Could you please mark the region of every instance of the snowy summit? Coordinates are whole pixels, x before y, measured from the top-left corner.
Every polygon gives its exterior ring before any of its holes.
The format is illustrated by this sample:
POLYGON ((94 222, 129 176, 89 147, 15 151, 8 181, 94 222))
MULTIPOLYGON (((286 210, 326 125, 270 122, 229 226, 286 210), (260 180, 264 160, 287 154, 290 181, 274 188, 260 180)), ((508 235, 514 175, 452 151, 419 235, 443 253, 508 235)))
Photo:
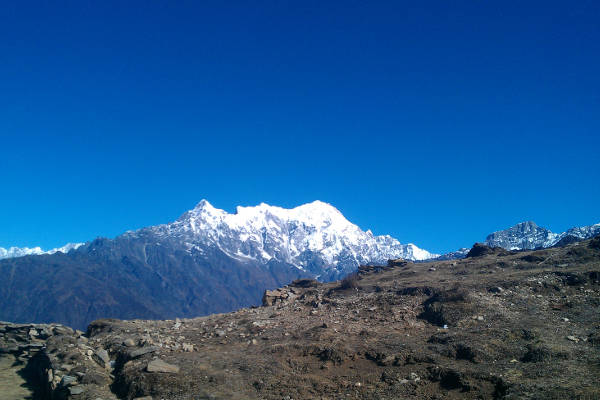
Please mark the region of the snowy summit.
POLYGON ((397 240, 388 235, 374 236, 371 231, 364 231, 349 221, 332 205, 318 201, 287 209, 262 203, 253 207, 238 207, 234 214, 214 207, 206 200, 202 200, 195 208, 185 213, 175 222, 128 233, 129 235, 152 234, 162 239, 169 238, 185 245, 188 252, 204 252, 207 247, 215 247, 232 257, 242 260, 251 260, 263 263, 274 260, 291 264, 301 269, 319 276, 332 278, 356 269, 358 265, 370 263, 385 263, 388 259, 403 258, 409 260, 423 260, 438 256, 411 244, 402 244, 397 240))

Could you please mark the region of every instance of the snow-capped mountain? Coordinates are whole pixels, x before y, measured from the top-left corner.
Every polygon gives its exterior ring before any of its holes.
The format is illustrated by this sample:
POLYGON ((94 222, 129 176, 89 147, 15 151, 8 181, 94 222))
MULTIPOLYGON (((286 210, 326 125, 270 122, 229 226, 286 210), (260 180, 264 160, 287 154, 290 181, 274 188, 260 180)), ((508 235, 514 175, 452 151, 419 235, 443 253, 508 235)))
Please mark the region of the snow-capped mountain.
POLYGON ((423 260, 439 256, 411 244, 403 244, 388 235, 376 236, 370 231, 363 231, 356 225, 348 221, 335 207, 320 201, 316 201, 290 209, 263 204, 253 207, 238 207, 235 214, 213 207, 207 200, 202 200, 195 208, 185 213, 175 222, 126 233, 124 237, 154 236, 159 240, 175 241, 185 246, 185 250, 191 254, 202 254, 208 248, 217 248, 232 258, 264 264, 272 260, 287 263, 325 280, 336 278, 357 268, 359 264, 384 263, 389 259, 402 258, 409 260, 423 260))
POLYGON ((19 257, 30 255, 53 254, 59 252, 66 253, 83 245, 85 243, 69 243, 61 247, 57 248, 46 251, 39 247, 35 247, 31 248, 25 247, 20 248, 18 247, 11 247, 7 249, 0 247, 0 259, 19 257))
POLYGON ((391 257, 419 260, 436 256, 411 244, 403 244, 389 236, 377 236, 354 225, 332 206, 318 201, 291 209, 286 209, 262 204, 255 207, 240 207, 232 214, 215 208, 205 200, 174 222, 127 232, 112 239, 98 238, 64 254, 60 252, 48 255, 11 258, 0 261, 0 299, 0 320, 58 322, 84 329, 89 322, 99 318, 144 319, 190 317, 230 311, 260 303, 264 290, 283 286, 299 278, 317 278, 323 281, 338 279, 356 270, 360 263, 386 263, 391 257))
POLYGON ((510 250, 521 250, 551 247, 561 243, 583 240, 593 237, 600 234, 600 223, 593 225, 581 227, 575 227, 561 233, 555 233, 545 228, 539 226, 532 221, 527 221, 516 225, 508 229, 495 232, 487 236, 485 243, 491 247, 501 247, 510 250))

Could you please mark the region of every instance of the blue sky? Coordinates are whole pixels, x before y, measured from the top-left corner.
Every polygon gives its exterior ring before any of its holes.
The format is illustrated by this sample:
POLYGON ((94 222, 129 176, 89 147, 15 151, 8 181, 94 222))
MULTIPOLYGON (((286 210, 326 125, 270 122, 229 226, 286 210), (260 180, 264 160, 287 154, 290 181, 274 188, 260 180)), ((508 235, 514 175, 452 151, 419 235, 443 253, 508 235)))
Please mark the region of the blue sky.
POLYGON ((112 237, 130 229, 171 221, 205 197, 215 206, 232 212, 236 205, 254 205, 261 202, 288 207, 319 199, 333 204, 360 227, 438 252, 450 251, 483 239, 487 233, 530 219, 555 231, 600 222, 598 203, 600 195, 600 5, 595 1, 566 2, 378 1, 136 2, 22 2, 3 4, 0 19, 0 245, 52 247, 102 236, 112 237))

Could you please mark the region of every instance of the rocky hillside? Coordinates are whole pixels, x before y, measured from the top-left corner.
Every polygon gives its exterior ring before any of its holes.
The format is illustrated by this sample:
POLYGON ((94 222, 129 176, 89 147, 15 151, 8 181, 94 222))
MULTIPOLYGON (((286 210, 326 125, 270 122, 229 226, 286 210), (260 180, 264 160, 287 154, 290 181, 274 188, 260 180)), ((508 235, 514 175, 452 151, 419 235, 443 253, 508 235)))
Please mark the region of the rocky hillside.
POLYGON ((70 399, 294 399, 495 399, 600 398, 600 238, 538 251, 515 252, 479 246, 465 259, 413 264, 400 260, 381 266, 360 267, 359 273, 337 282, 322 283, 306 278, 279 289, 265 292, 262 307, 192 319, 185 318, 160 321, 129 320, 99 320, 91 324, 85 333, 54 326, 1 324, 0 353, 18 359, 30 386, 43 399, 55 398, 70 399))

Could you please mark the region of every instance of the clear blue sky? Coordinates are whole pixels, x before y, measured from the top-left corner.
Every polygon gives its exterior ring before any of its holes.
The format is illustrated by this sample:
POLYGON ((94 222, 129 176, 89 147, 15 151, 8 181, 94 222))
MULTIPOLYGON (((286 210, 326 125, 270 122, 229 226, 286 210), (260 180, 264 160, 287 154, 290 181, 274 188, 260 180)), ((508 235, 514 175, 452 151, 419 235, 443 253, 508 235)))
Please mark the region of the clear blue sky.
POLYGON ((487 233, 530 219, 555 231, 600 222, 600 3, 594 0, 572 2, 404 1, 245 1, 117 2, 109 1, 5 2, 0 13, 0 246, 51 246, 103 236, 113 237, 126 230, 171 221, 204 197, 217 207, 232 211, 236 205, 254 205, 261 202, 288 207, 319 199, 333 204, 360 227, 441 253, 482 240, 487 233))

